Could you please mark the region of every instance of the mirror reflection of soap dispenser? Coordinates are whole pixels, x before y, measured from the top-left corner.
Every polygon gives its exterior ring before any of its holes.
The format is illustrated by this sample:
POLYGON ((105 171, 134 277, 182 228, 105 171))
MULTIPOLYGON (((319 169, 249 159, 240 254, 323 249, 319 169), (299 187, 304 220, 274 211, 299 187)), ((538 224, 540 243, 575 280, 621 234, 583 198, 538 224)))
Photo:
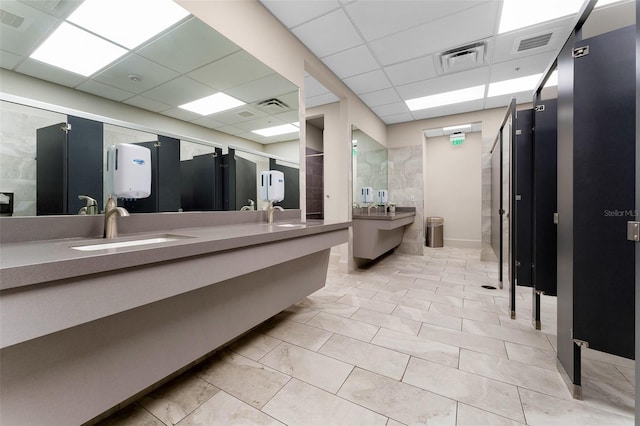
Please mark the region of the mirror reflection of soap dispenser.
POLYGON ((362 187, 361 190, 361 202, 364 203, 369 203, 373 202, 373 188, 371 187, 362 187))
POLYGON ((284 173, 276 170, 261 172, 260 191, 260 199, 267 202, 279 202, 284 200, 284 193, 285 189, 284 184, 284 173))
POLYGON ((388 197, 387 190, 378 190, 377 193, 376 201, 378 205, 383 205, 387 203, 388 201, 388 197))

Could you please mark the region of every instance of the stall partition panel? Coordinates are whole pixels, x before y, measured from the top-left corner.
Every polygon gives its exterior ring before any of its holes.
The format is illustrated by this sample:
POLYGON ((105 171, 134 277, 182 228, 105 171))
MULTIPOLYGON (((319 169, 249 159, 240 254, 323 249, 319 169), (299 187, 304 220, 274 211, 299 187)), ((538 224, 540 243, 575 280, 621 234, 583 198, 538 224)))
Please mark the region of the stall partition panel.
POLYGON ((535 290, 551 296, 557 295, 557 230, 554 221, 554 214, 557 210, 557 99, 537 101, 534 116, 533 175, 533 251, 532 256, 534 265, 532 279, 535 290))
POLYGON ((515 190, 516 218, 515 228, 516 232, 516 285, 532 287, 532 208, 533 204, 532 177, 533 145, 533 109, 518 111, 516 125, 516 142, 517 146, 516 163, 516 186, 515 190))
MULTIPOLYGON (((502 250, 501 246, 502 238, 502 226, 501 213, 502 205, 501 200, 502 196, 501 189, 501 147, 499 137, 491 153, 491 229, 491 245, 500 265, 502 261, 502 250)), ((499 281, 502 282, 502 269, 500 266, 499 271, 499 281)))
POLYGON ((627 240, 627 221, 635 220, 635 56, 629 53, 635 51, 635 27, 628 27, 575 43, 577 48, 588 47, 589 53, 574 60, 575 72, 574 107, 574 259, 574 338, 588 343, 591 348, 629 358, 634 358, 635 242, 627 240))

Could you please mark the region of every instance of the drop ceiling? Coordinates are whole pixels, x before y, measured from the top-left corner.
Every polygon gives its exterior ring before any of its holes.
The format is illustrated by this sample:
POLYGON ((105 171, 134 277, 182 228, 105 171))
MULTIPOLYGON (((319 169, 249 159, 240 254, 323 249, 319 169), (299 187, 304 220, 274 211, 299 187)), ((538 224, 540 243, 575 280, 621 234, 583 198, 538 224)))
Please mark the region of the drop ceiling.
MULTIPOLYGON (((482 85, 542 73, 555 57, 572 29, 574 15, 499 34, 498 30, 503 1, 496 0, 259 0, 263 5, 345 83, 375 113, 386 123, 390 124, 504 106, 515 96, 518 103, 531 101, 534 87, 523 92, 491 97, 466 102, 411 112, 404 102, 409 99, 482 85), (468 55, 450 55, 450 51, 465 47, 464 52, 474 46, 476 50, 468 55)), ((624 1, 596 9, 588 20, 608 30, 634 24, 633 0, 624 1)), ((309 77, 305 81, 312 85, 313 105, 318 105, 323 96, 330 100, 330 92, 318 92, 314 79, 309 77)))
POLYGON ((298 139, 297 133, 265 137, 252 132, 256 130, 299 121, 298 101, 298 88, 192 15, 188 16, 89 77, 85 77, 29 58, 30 54, 81 4, 82 0, 1 0, 2 17, 0 27, 0 67, 98 96, 137 107, 264 144, 298 139), (245 105, 219 113, 203 116, 178 107, 183 104, 220 91, 241 100, 245 105), (261 103, 276 98, 278 103, 261 103))

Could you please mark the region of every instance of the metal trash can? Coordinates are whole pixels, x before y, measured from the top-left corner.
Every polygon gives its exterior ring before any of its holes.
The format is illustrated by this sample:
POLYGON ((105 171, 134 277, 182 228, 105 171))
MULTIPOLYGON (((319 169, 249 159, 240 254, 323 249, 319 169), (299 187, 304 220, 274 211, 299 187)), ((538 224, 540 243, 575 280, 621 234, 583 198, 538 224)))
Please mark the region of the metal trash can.
POLYGON ((443 247, 443 239, 444 219, 441 217, 426 217, 426 246, 431 247, 443 247))

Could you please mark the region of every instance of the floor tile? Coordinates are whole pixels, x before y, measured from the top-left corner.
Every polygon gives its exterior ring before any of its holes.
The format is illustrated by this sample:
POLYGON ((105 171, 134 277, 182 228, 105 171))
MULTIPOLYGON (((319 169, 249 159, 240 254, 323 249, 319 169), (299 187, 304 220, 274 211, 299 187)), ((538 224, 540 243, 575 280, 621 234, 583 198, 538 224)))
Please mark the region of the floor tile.
POLYGON ((509 359, 533 366, 544 368, 555 371, 557 370, 557 356, 555 352, 556 351, 539 349, 534 347, 519 344, 511 342, 505 342, 505 345, 509 359))
POLYGON ((374 325, 409 334, 416 335, 421 327, 421 322, 398 316, 375 312, 365 309, 360 309, 350 318, 356 320, 365 322, 374 325))
POLYGON ((592 360, 583 357, 581 364, 582 377, 585 378, 601 382, 610 384, 615 386, 629 389, 633 389, 633 387, 626 378, 615 365, 604 362, 592 360))
POLYGON ((635 368, 616 366, 616 367, 624 376, 631 385, 635 387, 635 368))
POLYGON ((443 303, 452 306, 463 307, 463 299, 458 297, 452 296, 442 295, 438 294, 433 291, 424 290, 410 289, 405 296, 421 300, 426 300, 432 302, 443 303))
POLYGON ((387 421, 386 417, 339 397, 293 378, 277 395, 266 404, 262 411, 266 413, 288 425, 322 426, 335 425, 358 425, 385 426, 387 421))
POLYGON ((319 354, 300 347, 284 342, 262 358, 260 363, 279 371, 285 374, 325 390, 332 393, 337 392, 353 368, 353 366, 330 357, 319 354))
POLYGON ((459 348, 456 346, 428 339, 397 332, 385 329, 381 329, 372 341, 373 344, 391 349, 395 351, 414 356, 441 364, 453 367, 458 367, 458 362, 459 348))
POLYGON ((301 324, 293 321, 283 321, 278 320, 274 321, 270 321, 259 327, 258 331, 262 333, 281 340, 315 351, 325 343, 331 335, 331 333, 305 324, 301 324))
POLYGON ((397 380, 401 380, 409 360, 409 355, 398 352, 337 334, 334 334, 318 352, 362 368, 397 380))
POLYGON ((572 397, 560 374, 556 371, 549 370, 502 358, 461 349, 460 354, 459 369, 465 371, 518 386, 533 390, 560 398, 567 399, 571 399, 572 397))
POLYGON ((463 331, 479 335, 503 340, 530 346, 545 350, 552 350, 551 346, 542 332, 538 331, 528 331, 508 328, 464 319, 462 327, 463 331))
POLYGON ((462 331, 453 330, 427 324, 424 323, 418 335, 424 338, 454 346, 501 357, 507 358, 507 354, 504 346, 504 342, 500 340, 474 334, 462 331))
POLYGON ((462 403, 458 403, 457 420, 456 426, 480 426, 484 425, 499 426, 519 426, 524 424, 512 420, 462 403))
POLYGON ((634 368, 635 364, 634 360, 625 358, 611 354, 606 353, 588 348, 584 348, 581 352, 583 358, 604 362, 612 364, 619 366, 630 368, 634 368))
POLYGON ((392 315, 410 319, 455 330, 461 330, 462 326, 462 318, 441 314, 437 312, 427 311, 420 309, 400 305, 393 311, 392 315))
POLYGON ((356 368, 351 374, 341 389, 338 395, 350 401, 408 425, 421 424, 449 426, 456 426, 456 402, 452 400, 427 391, 380 375, 356 368))
POLYGON ((345 318, 322 312, 309 321, 308 325, 313 326, 350 337, 368 342, 373 338, 379 328, 373 325, 363 322, 345 318))
POLYGON ((180 421, 199 406, 212 397, 219 391, 219 389, 196 376, 190 375, 183 375, 155 390, 141 400, 139 404, 167 425, 174 425, 180 421))
POLYGON ((295 305, 294 305, 277 314, 274 318, 285 320, 295 321, 297 322, 304 323, 317 314, 320 310, 314 310, 295 305))
POLYGON ((201 406, 181 422, 179 426, 233 426, 256 425, 274 426, 282 424, 266 414, 224 392, 220 392, 201 406))
POLYGON ((606 383, 588 379, 583 377, 582 380, 582 399, 588 406, 621 415, 628 416, 633 418, 635 413, 635 393, 633 388, 625 386, 620 387, 614 384, 606 383))
POLYGON ((319 311, 336 315, 342 316, 346 318, 350 317, 358 308, 333 301, 329 301, 315 298, 311 296, 301 301, 296 305, 312 310, 319 311))
POLYGON ((241 338, 228 346, 228 349, 236 353, 246 357, 252 360, 257 361, 281 343, 281 340, 275 338, 270 336, 253 331, 251 331, 241 338))
POLYGON ((446 367, 442 365, 412 357, 402 381, 438 394, 522 423, 525 421, 516 386, 497 381, 453 368, 446 367))
POLYGON ((368 299, 350 295, 345 295, 336 302, 340 303, 366 309, 371 311, 375 311, 383 313, 391 313, 395 308, 397 304, 384 302, 368 299))
POLYGON ((508 305, 504 303, 491 303, 484 301, 475 300, 469 299, 464 299, 464 308, 473 309, 495 313, 499 315, 504 315, 508 314, 509 310, 508 305))
POLYGON ((634 419, 627 417, 618 415, 605 411, 590 407, 581 402, 573 400, 562 400, 540 393, 524 389, 519 390, 523 408, 528 424, 534 426, 603 426, 601 425, 614 426, 623 425, 630 426, 634 424, 634 419))
POLYGON ((147 426, 165 426, 165 424, 138 404, 132 404, 107 418, 97 423, 97 426, 138 426, 142 425, 147 426))
POLYGON ((237 354, 226 352, 222 352, 213 357, 202 369, 199 374, 201 378, 233 396, 257 408, 261 407, 270 399, 290 380, 288 376, 237 354))
POLYGON ((454 306, 447 305, 439 303, 432 303, 429 309, 431 311, 446 315, 452 316, 484 322, 485 323, 499 325, 499 319, 497 314, 489 312, 454 306))
POLYGON ((416 299, 405 296, 399 296, 392 293, 379 292, 373 299, 389 303, 393 303, 398 305, 410 307, 427 311, 431 305, 431 301, 416 299))

